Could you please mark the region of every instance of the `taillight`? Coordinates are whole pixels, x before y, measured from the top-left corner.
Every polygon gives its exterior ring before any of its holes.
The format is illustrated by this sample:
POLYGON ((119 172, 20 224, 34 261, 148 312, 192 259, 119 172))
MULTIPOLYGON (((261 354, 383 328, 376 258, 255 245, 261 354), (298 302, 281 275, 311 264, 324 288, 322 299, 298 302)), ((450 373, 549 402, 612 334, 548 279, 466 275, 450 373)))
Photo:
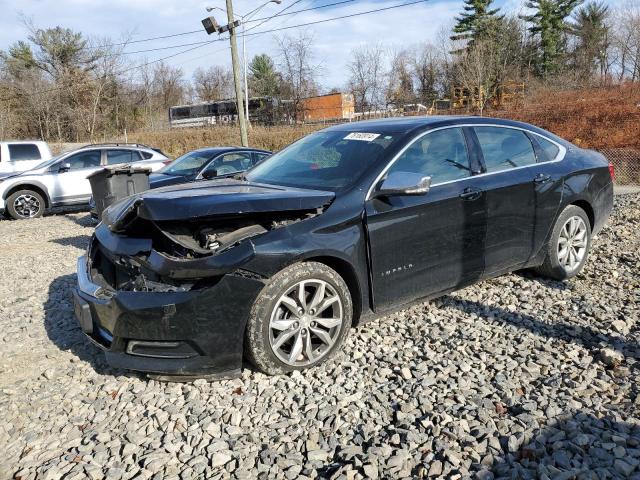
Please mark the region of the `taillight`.
POLYGON ((171 163, 173 161, 170 159, 168 159, 162 162, 165 166, 171 163))
POLYGON ((609 162, 608 168, 609 168, 610 177, 612 181, 615 181, 615 171, 614 166, 612 162, 609 162))

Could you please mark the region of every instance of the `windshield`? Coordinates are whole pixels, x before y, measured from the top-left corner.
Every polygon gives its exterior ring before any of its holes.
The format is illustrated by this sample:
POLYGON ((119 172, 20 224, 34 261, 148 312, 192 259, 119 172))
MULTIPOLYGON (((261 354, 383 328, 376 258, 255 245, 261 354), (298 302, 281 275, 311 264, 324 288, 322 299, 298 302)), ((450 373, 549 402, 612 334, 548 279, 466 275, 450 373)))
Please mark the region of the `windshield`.
POLYGON ((246 175, 247 180, 255 182, 305 188, 337 191, 353 184, 367 168, 374 164, 395 141, 397 136, 368 132, 322 131, 307 136, 268 158, 249 171, 246 175))
POLYGON ((34 170, 43 168, 48 167, 50 166, 68 153, 69 152, 65 152, 65 153, 55 156, 50 159, 43 162, 39 164, 30 170, 34 170))
POLYGON ((200 170, 217 152, 209 150, 205 150, 203 151, 196 151, 190 152, 178 158, 168 165, 157 172, 167 175, 186 176, 196 175, 200 170))

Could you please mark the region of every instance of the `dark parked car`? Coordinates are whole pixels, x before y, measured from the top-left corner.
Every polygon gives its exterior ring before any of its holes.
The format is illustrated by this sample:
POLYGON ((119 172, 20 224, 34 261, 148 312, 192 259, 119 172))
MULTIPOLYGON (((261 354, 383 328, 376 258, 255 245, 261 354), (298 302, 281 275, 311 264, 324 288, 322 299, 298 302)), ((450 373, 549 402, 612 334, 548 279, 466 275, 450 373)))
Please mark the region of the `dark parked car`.
POLYGON ((242 177, 161 188, 128 198, 106 210, 85 257, 79 258, 76 314, 86 334, 106 351, 107 360, 114 366, 167 374, 221 375, 238 373, 244 356, 262 371, 272 374, 310 367, 330 358, 339 348, 353 325, 417 300, 435 297, 484 279, 527 267, 558 280, 578 275, 587 258, 592 236, 603 227, 612 208, 612 169, 601 154, 585 150, 534 126, 505 120, 468 117, 411 117, 344 124, 311 134, 265 160, 242 177))
POLYGON ((188 153, 178 158, 169 165, 150 176, 150 187, 154 188, 205 179, 210 179, 220 176, 228 175, 244 171, 270 156, 271 152, 265 150, 235 147, 217 147, 199 149, 188 153))
MULTIPOLYGON (((152 173, 149 177, 149 188, 155 188, 200 180, 211 179, 220 176, 225 176, 244 171, 270 156, 271 152, 265 150, 235 147, 213 147, 195 150, 187 153, 168 164, 156 173, 152 173)), ((95 219, 99 218, 94 199, 91 198, 89 204, 91 216, 95 219)))

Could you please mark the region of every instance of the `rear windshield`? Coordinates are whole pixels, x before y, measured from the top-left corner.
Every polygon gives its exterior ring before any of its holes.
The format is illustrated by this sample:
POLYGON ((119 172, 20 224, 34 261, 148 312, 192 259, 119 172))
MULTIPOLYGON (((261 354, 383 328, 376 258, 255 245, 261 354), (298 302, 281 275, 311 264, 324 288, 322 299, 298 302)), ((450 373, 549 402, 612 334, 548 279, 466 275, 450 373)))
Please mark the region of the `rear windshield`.
POLYGON ((255 182, 305 188, 310 188, 337 191, 351 185, 394 144, 399 135, 389 135, 372 132, 323 131, 307 136, 268 158, 247 173, 246 178, 255 182))
POLYGON ((42 159, 38 147, 34 144, 8 144, 9 153, 10 161, 35 160, 42 159))

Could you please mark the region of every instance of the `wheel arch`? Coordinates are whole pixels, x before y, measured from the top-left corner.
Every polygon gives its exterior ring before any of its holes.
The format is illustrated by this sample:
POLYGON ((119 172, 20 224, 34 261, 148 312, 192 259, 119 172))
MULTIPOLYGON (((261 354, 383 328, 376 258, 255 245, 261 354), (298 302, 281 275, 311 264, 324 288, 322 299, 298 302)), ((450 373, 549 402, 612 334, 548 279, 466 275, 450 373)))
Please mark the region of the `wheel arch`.
POLYGON ((45 202, 45 208, 49 208, 51 206, 51 202, 48 194, 46 190, 43 186, 33 183, 22 183, 13 186, 7 190, 7 191, 4 195, 5 200, 11 195, 17 191, 22 190, 31 190, 36 192, 40 194, 43 198, 45 202))
POLYGON ((345 259, 336 256, 326 255, 319 255, 305 258, 299 261, 304 262, 313 261, 321 263, 335 270, 343 279, 347 285, 352 298, 353 312, 352 325, 357 325, 360 319, 362 312, 363 295, 356 271, 353 265, 345 259))
POLYGON ((578 207, 585 211, 590 223, 590 229, 593 230, 595 223, 595 214, 592 206, 587 200, 583 199, 573 201, 568 205, 573 205, 578 207))

